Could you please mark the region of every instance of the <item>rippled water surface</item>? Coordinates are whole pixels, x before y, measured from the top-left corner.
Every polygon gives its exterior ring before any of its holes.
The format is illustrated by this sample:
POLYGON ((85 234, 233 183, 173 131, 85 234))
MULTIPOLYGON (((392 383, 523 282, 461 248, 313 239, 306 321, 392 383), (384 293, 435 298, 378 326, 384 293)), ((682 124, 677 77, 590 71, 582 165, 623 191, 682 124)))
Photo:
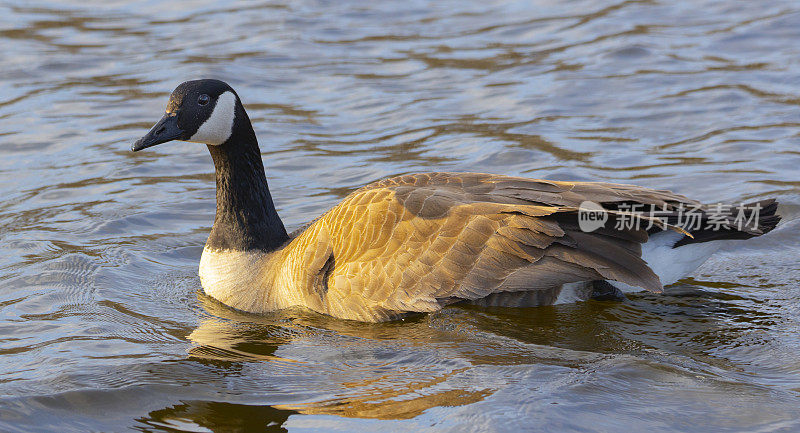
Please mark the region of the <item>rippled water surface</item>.
POLYGON ((147 2, 9 1, 0 8, 0 431, 351 431, 466 431, 610 431, 795 431, 800 430, 800 275, 797 216, 800 211, 800 6, 795 0, 747 1, 313 1, 289 2, 147 2), (670 189, 708 201, 779 197, 785 222, 773 233, 726 250, 663 295, 639 294, 623 302, 591 302, 533 309, 457 307, 395 323, 357 324, 295 310, 253 317, 223 307, 200 295, 197 265, 214 213, 213 167, 204 145, 174 143, 131 155, 128 147, 160 117, 170 91, 181 81, 201 77, 223 78, 237 88, 254 122, 277 207, 290 230, 311 219, 362 184, 390 175, 430 170, 479 171, 555 179, 606 180, 670 189))

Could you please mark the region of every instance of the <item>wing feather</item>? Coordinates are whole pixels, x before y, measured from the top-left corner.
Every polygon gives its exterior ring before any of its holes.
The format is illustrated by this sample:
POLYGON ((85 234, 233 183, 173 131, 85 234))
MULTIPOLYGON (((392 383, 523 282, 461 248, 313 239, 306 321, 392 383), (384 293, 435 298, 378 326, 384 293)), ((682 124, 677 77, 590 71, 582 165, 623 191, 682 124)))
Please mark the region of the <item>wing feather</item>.
POLYGON ((327 291, 310 293, 322 312, 345 318, 374 321, 387 319, 408 311, 433 311, 456 299, 479 299, 498 292, 548 289, 565 283, 609 279, 655 291, 662 290, 658 278, 641 258, 641 245, 649 236, 644 229, 617 230, 606 228, 593 233, 582 233, 577 226, 577 211, 582 202, 588 200, 605 204, 636 203, 669 208, 696 202, 670 192, 617 184, 549 181, 473 173, 426 173, 386 179, 359 189, 313 223, 293 240, 289 248, 303 248, 306 269, 299 273, 307 281, 323 269, 327 253, 333 256, 333 269, 327 269, 327 291), (324 253, 305 251, 312 247, 324 253))

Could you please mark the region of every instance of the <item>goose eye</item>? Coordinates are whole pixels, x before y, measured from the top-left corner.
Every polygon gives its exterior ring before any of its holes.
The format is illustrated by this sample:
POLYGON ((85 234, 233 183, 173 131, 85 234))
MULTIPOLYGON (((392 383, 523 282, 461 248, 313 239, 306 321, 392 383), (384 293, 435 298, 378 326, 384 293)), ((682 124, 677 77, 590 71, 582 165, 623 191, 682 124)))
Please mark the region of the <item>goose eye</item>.
POLYGON ((206 94, 200 94, 198 98, 198 104, 202 106, 205 105, 207 105, 210 100, 210 97, 206 94))

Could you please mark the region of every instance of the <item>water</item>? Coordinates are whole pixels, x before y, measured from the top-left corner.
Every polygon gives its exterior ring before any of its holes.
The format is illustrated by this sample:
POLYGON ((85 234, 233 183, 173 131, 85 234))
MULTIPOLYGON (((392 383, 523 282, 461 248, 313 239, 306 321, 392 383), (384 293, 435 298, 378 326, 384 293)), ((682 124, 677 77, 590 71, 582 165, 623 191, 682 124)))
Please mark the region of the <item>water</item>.
POLYGON ((399 2, 298 1, 229 3, 220 1, 124 3, 9 1, 0 6, 0 271, 0 430, 5 431, 454 431, 474 430, 643 431, 798 431, 800 398, 800 298, 798 254, 800 201, 800 5, 795 1, 439 1, 399 2), (237 88, 254 122, 275 200, 289 230, 311 219, 362 184, 390 175, 429 170, 480 171, 556 179, 605 180, 669 189, 709 201, 779 197, 786 222, 772 234, 725 251, 664 295, 637 294, 625 302, 597 302, 532 309, 457 307, 395 323, 358 325, 301 311, 286 311, 262 317, 236 313, 201 296, 196 269, 214 212, 213 167, 204 146, 177 142, 132 155, 127 148, 160 117, 169 93, 180 81, 201 77, 223 78, 237 88))

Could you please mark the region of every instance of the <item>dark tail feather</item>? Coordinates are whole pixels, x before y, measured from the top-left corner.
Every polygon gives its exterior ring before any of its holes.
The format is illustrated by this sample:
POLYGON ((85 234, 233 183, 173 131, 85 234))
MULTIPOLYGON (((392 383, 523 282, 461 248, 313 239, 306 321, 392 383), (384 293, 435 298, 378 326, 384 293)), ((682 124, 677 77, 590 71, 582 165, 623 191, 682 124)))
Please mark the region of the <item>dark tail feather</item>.
POLYGON ((705 206, 702 213, 701 228, 696 230, 688 230, 692 237, 686 236, 677 242, 673 248, 691 244, 719 240, 746 239, 762 235, 769 232, 775 228, 782 218, 776 212, 779 203, 774 199, 768 199, 751 203, 742 206, 734 206, 724 212, 715 212, 714 206, 705 206))

